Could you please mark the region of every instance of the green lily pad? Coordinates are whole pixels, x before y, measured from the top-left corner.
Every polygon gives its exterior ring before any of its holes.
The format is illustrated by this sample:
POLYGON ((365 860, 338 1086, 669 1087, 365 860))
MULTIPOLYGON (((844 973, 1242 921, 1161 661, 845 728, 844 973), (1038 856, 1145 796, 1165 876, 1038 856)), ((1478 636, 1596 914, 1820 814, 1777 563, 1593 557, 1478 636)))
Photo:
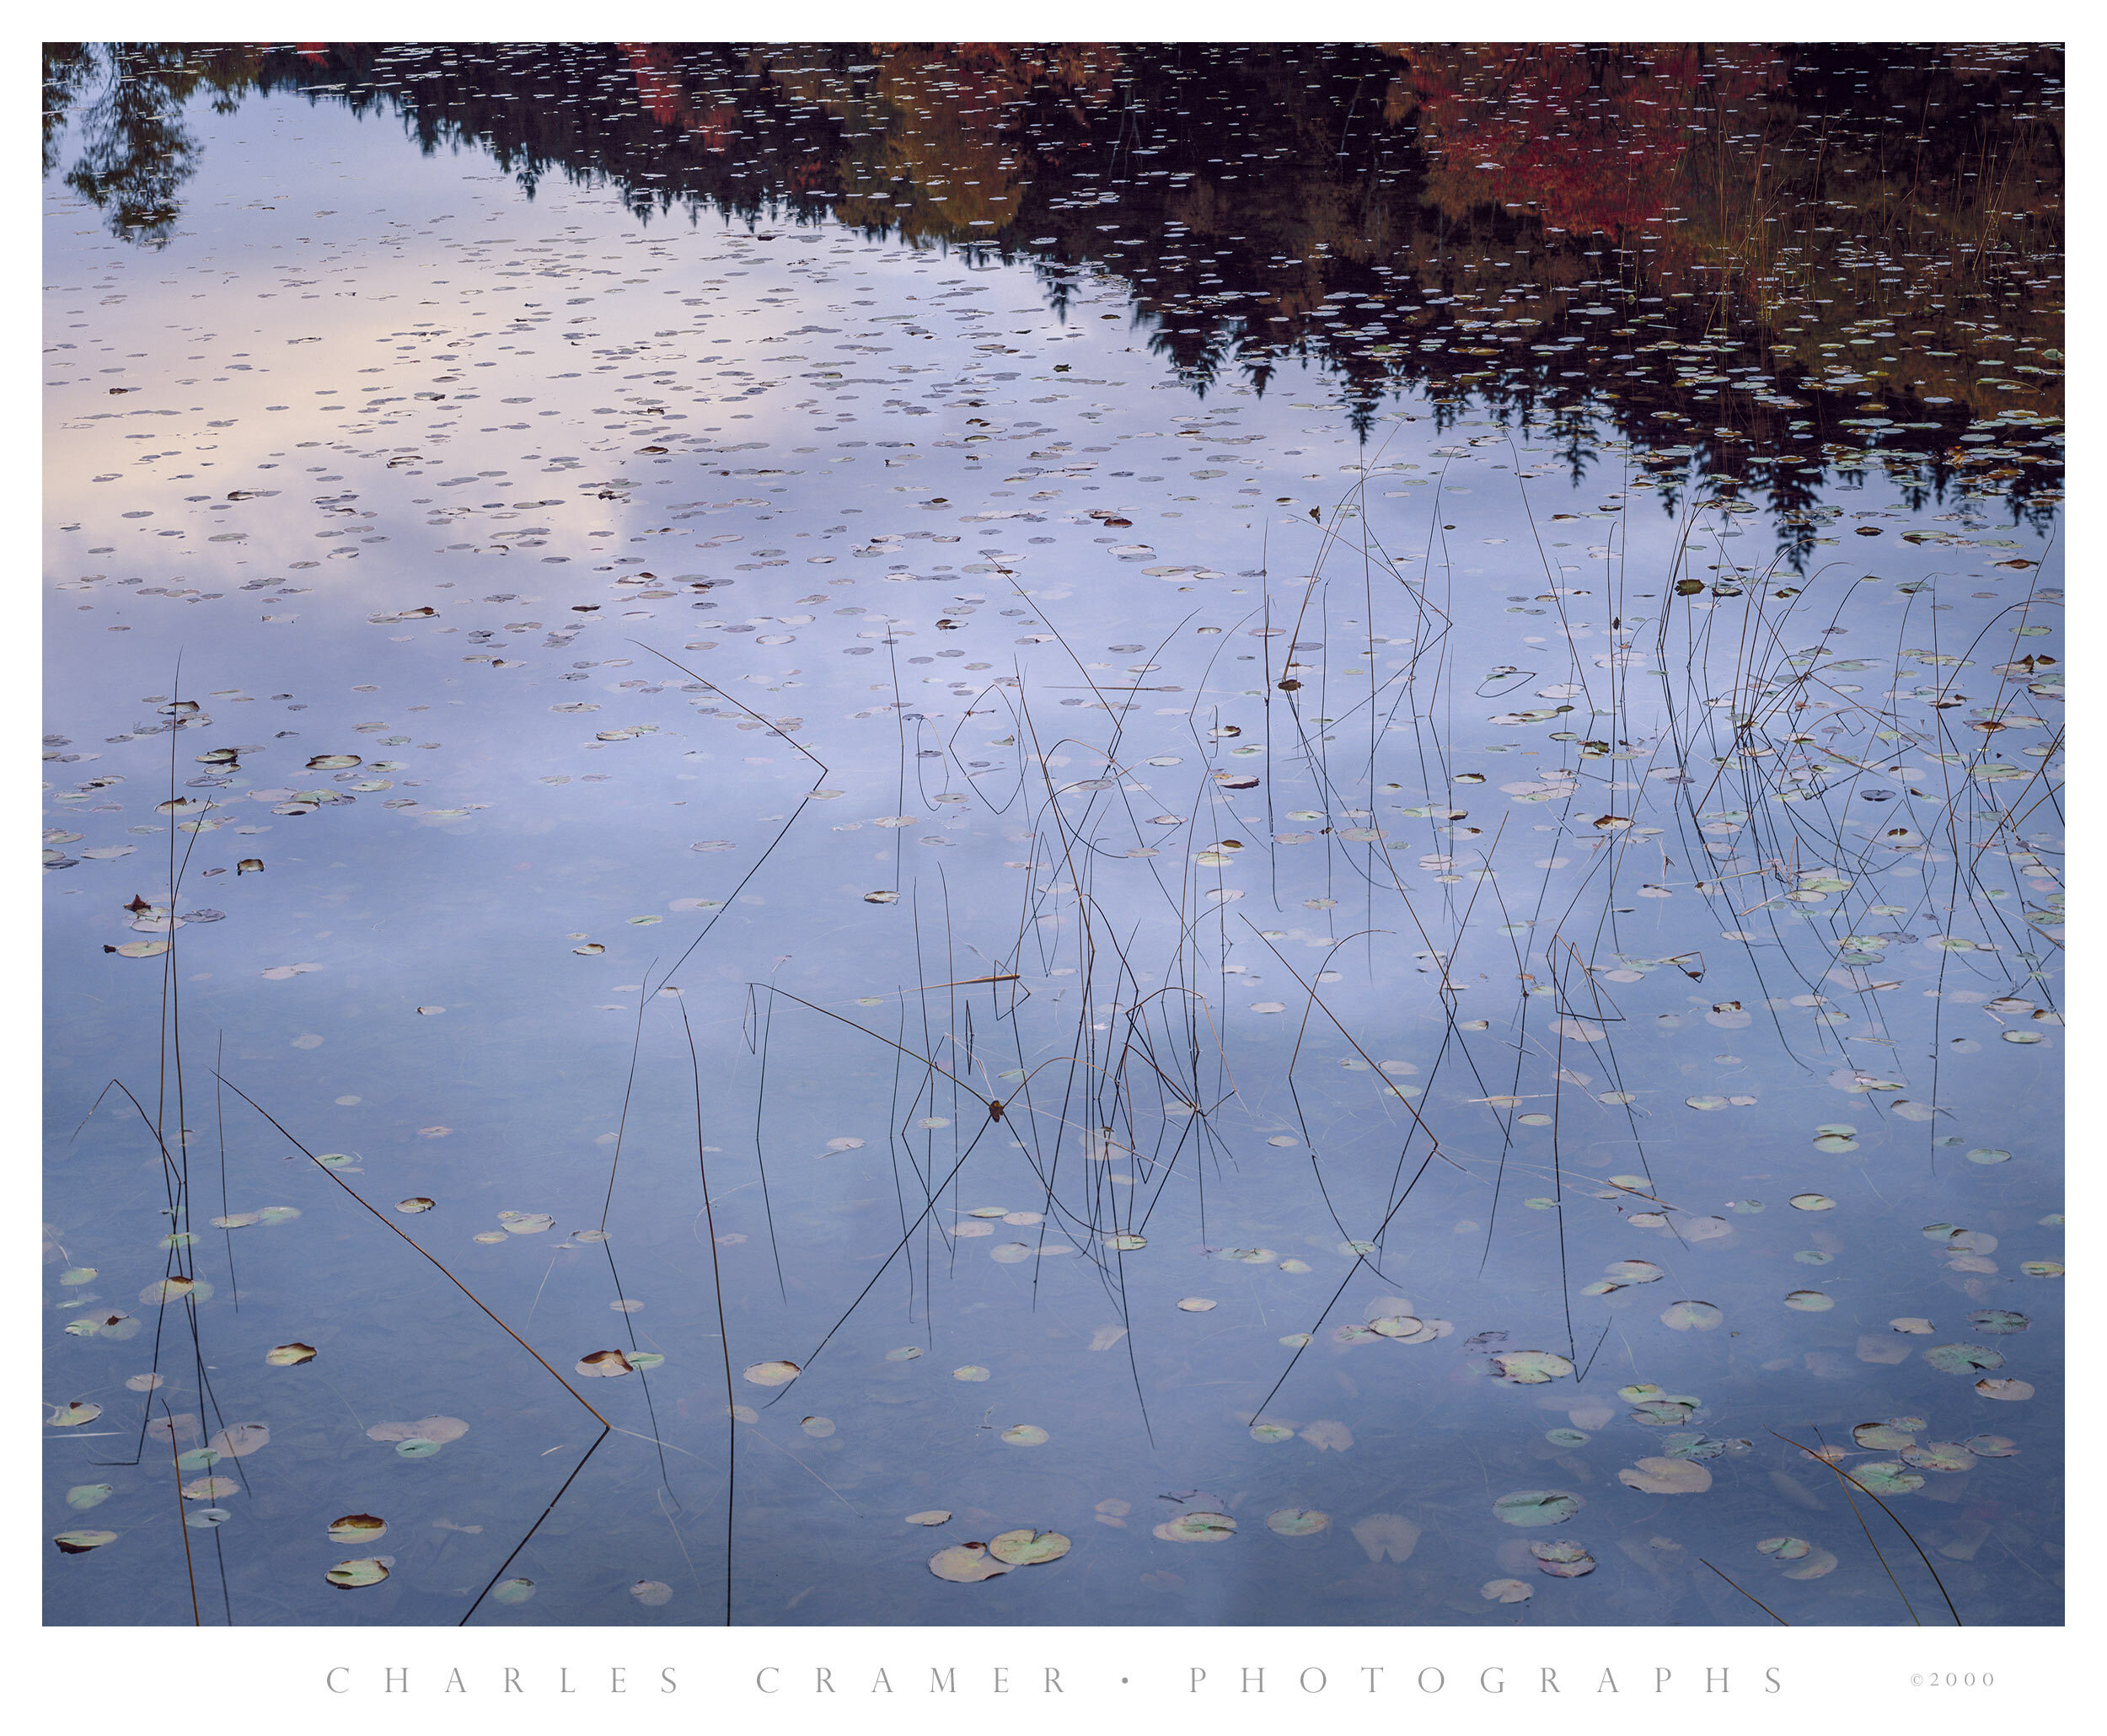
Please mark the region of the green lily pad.
POLYGON ((115 1540, 119 1534, 114 1531, 98 1530, 78 1530, 58 1534, 51 1540, 62 1553, 81 1554, 105 1546, 115 1540))
POLYGON ((267 1365, 276 1367, 295 1366, 312 1360, 317 1353, 315 1346, 297 1342, 273 1347, 264 1358, 267 1365))
POLYGON ((1949 1344, 1929 1348, 1923 1353, 1924 1358, 1934 1367, 1949 1374, 1966 1374, 2001 1367, 2005 1358, 2001 1353, 1985 1347, 1970 1344, 1949 1344))
POLYGON ((1972 1468, 1976 1462, 1976 1455, 1963 1444, 1948 1442, 1930 1442, 1913 1444, 1901 1450, 1898 1456, 1902 1463, 1913 1470, 1949 1473, 1964 1472, 1972 1468))
POLYGON ((1565 1492, 1552 1490, 1520 1490, 1499 1498, 1493 1503, 1493 1512, 1503 1522, 1519 1527, 1528 1528, 1563 1523, 1577 1513, 1584 1503, 1582 1497, 1565 1492))
POLYGON ((798 1364, 788 1361, 777 1359, 761 1362, 748 1366, 743 1372, 743 1378, 752 1384, 765 1386, 776 1386, 785 1385, 797 1377, 801 1371, 798 1364))
POLYGON ((1492 1358, 1498 1378, 1511 1384, 1541 1384, 1573 1375, 1574 1365, 1566 1358, 1555 1353, 1536 1350, 1520 1350, 1494 1353, 1492 1358))
POLYGON ((1574 1540, 1563 1540, 1531 1544, 1529 1549, 1536 1559, 1540 1571, 1553 1577, 1568 1578, 1582 1577, 1595 1571, 1597 1563, 1584 1546, 1574 1540))
POLYGON ((1834 1305, 1833 1299, 1819 1290, 1802 1289, 1788 1293, 1784 1299, 1785 1305, 1798 1311, 1815 1312, 1830 1310, 1834 1305))
POLYGON ((2030 1324, 2029 1317, 2023 1313, 2002 1310, 1986 1310, 1971 1312, 1966 1318, 1980 1331, 1992 1335, 2011 1335, 2026 1331, 2030 1324))
POLYGON ((1001 1533, 989 1541, 988 1551, 998 1560, 1013 1566, 1041 1565, 1060 1558, 1069 1552, 1073 1544, 1069 1537, 1055 1531, 1026 1528, 1001 1533))
POLYGON ((1331 1522, 1329 1515, 1319 1510, 1285 1508, 1269 1514, 1265 1523, 1269 1530, 1283 1536, 1305 1536, 1316 1535, 1327 1529, 1331 1522))
POLYGON ((1861 1423, 1853 1427, 1852 1434, 1855 1444, 1861 1448, 1873 1451, 1899 1452, 1903 1449, 1915 1444, 1917 1434, 1925 1425, 1921 1420, 1913 1418, 1895 1418, 1882 1422, 1861 1423))
POLYGON ((493 1600, 502 1604, 517 1605, 530 1600, 537 1590, 536 1583, 526 1577, 515 1577, 500 1583, 490 1594, 493 1600))
POLYGON ((68 1489, 65 1498, 69 1507, 83 1511, 94 1508, 110 1498, 114 1492, 114 1486, 107 1483, 78 1485, 68 1489))
POLYGON ((324 1572, 326 1583, 339 1589, 361 1589, 379 1583, 389 1576, 389 1567, 376 1558, 354 1558, 340 1562, 324 1572))
POLYGON ((1858 1465, 1850 1470, 1850 1475, 1865 1490, 1876 1495, 1900 1494, 1911 1492, 1923 1487, 1924 1477, 1906 1469, 1898 1461, 1888 1460, 1858 1465))
POLYGON ((1018 1423, 1003 1431, 1000 1439, 1006 1444, 1016 1446, 1036 1446, 1046 1443, 1050 1438, 1047 1430, 1036 1425, 1018 1423))

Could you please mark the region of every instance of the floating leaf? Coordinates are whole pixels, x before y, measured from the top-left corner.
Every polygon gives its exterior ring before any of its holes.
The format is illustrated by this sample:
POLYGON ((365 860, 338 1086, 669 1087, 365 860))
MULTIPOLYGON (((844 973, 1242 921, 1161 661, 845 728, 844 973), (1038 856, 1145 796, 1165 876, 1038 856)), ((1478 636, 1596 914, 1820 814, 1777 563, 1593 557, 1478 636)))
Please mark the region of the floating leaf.
POLYGON ((816 1439, 828 1439, 836 1433, 836 1425, 832 1419, 817 1416, 809 1416, 802 1419, 800 1427, 807 1435, 816 1439))
POLYGON ((969 1542, 945 1548, 930 1557, 928 1568, 936 1578, 954 1583, 975 1583, 1011 1571, 1011 1565, 992 1556, 985 1545, 978 1542, 969 1542))
POLYGON ((592 1378, 617 1378, 627 1375, 634 1370, 625 1353, 617 1348, 589 1353, 575 1364, 575 1372, 581 1375, 592 1378))
POLYGON ((1967 1318, 1978 1331, 1992 1335, 2011 1335, 2026 1331, 2031 1323, 2028 1315, 2015 1311, 2001 1310, 1986 1310, 1971 1312, 1967 1318))
POLYGON ((1686 1457, 1647 1457, 1638 1460, 1635 1467, 1619 1470, 1618 1481, 1633 1489, 1654 1495, 1675 1495, 1703 1492, 1712 1486, 1712 1476, 1703 1465, 1686 1457))
POLYGON ((491 1597, 494 1601, 512 1605, 521 1605, 532 1599, 537 1589, 534 1581, 523 1577, 517 1577, 502 1581, 491 1591, 491 1597))
POLYGON ((1595 1571, 1597 1563, 1584 1546, 1570 1540, 1530 1544, 1531 1553, 1535 1557, 1540 1571, 1554 1577, 1567 1578, 1582 1577, 1595 1571))
POLYGON ((240 1492, 243 1486, 233 1479, 209 1475, 191 1481, 180 1486, 180 1492, 185 1499, 217 1501, 240 1492))
POLYGON ((756 1363, 747 1367, 743 1372, 743 1378, 750 1383, 764 1386, 778 1386, 785 1385, 796 1378, 801 1371, 798 1364, 786 1360, 777 1359, 756 1363))
POLYGON ((399 1214, 416 1214, 429 1211, 435 1208, 436 1201, 428 1197, 414 1196, 399 1201, 394 1208, 399 1214))
POLYGON ((92 1402, 76 1401, 59 1408, 56 1415, 48 1419, 51 1426, 63 1428, 81 1426, 94 1420, 102 1414, 101 1406, 92 1402))
POLYGON ((354 1558, 340 1562, 325 1571, 324 1578, 330 1584, 339 1589, 360 1589, 379 1583, 389 1576, 389 1568, 377 1558, 354 1558))
POLYGON ((989 1554, 999 1561, 1012 1566, 1041 1565, 1060 1558, 1069 1552, 1072 1546, 1070 1538, 1057 1532, 1026 1528, 1001 1533, 990 1540, 987 1546, 989 1554))
POLYGON ((1218 1305, 1215 1299, 1194 1296, 1188 1296, 1179 1299, 1176 1305, 1180 1310, 1190 1312, 1202 1312, 1213 1310, 1218 1305))
POLYGON ((316 1347, 296 1342, 274 1347, 266 1353, 265 1359, 267 1365, 280 1367, 295 1366, 312 1360, 317 1354, 316 1347))
POLYGON ((1513 1578, 1496 1578, 1484 1583, 1480 1589, 1480 1595, 1488 1601, 1509 1605, 1527 1601, 1533 1594, 1532 1588, 1523 1581, 1513 1578))
POLYGON ((1044 1444, 1050 1439, 1048 1433, 1044 1428, 1031 1424, 1018 1424, 1005 1429, 1000 1437, 1004 1443, 1016 1446, 1035 1446, 1044 1444))
POLYGON ((258 1421, 231 1423, 211 1438, 209 1444, 227 1456, 238 1457, 246 1456, 269 1444, 271 1435, 269 1426, 258 1421))
POLYGON ((342 1516, 330 1522, 327 1529, 327 1534, 330 1540, 340 1544, 352 1545, 377 1541, 388 1530, 387 1522, 379 1517, 366 1514, 355 1514, 342 1516))
POLYGON ((907 1515, 904 1523, 924 1526, 935 1526, 948 1522, 952 1516, 951 1511, 946 1509, 927 1509, 907 1515))
POLYGON ((1236 1529, 1236 1521, 1226 1514, 1213 1512, 1188 1512, 1154 1526, 1152 1534, 1160 1540, 1181 1543, 1209 1543, 1223 1541, 1232 1537, 1236 1529))
POLYGON ((1809 1212, 1825 1212, 1833 1209, 1837 1203, 1834 1198, 1820 1193, 1801 1193, 1792 1196, 1788 1203, 1796 1209, 1809 1212))
POLYGON ((1975 1390, 1983 1398, 2003 1401, 2023 1401, 2034 1397, 2035 1389, 2030 1383, 2016 1379, 1986 1378, 1975 1383, 1975 1390))
POLYGON ((1659 1316, 1663 1323, 1677 1331, 1711 1331, 1719 1326, 1724 1319, 1723 1310, 1714 1305, 1702 1300, 1681 1300, 1670 1304, 1659 1316))
POLYGON ((2016 1455, 2020 1449, 2009 1438, 1987 1433, 1973 1436, 1963 1445, 1978 1459, 2009 1457, 2016 1455))
POLYGON ((469 1425, 459 1418, 444 1416, 431 1416, 412 1422, 383 1423, 369 1427, 366 1432, 368 1438, 379 1442, 400 1442, 414 1439, 443 1444, 453 1441, 469 1432, 469 1425))
POLYGON ((67 1505, 78 1510, 85 1511, 99 1504, 114 1492, 114 1486, 106 1482, 75 1486, 68 1489, 65 1497, 67 1505))
POLYGON ((1885 1460, 1857 1465, 1849 1474, 1859 1486, 1875 1495, 1901 1494, 1912 1492, 1923 1487, 1924 1478, 1895 1460, 1885 1460))
POLYGON ((1303 1536, 1316 1535, 1327 1529, 1331 1523, 1329 1515, 1318 1510, 1292 1508, 1278 1509, 1268 1514, 1266 1523, 1269 1530, 1283 1536, 1303 1536))
POLYGON ((1552 1352, 1534 1350, 1519 1350, 1496 1353, 1492 1358, 1498 1378, 1512 1384, 1540 1384, 1563 1379, 1574 1374, 1574 1364, 1565 1357, 1552 1352))
POLYGON ((967 1364, 953 1370, 953 1378, 962 1382, 982 1382, 990 1379, 990 1371, 984 1366, 974 1364, 967 1364))
POLYGON ((1833 1299, 1824 1293, 1815 1290, 1802 1289, 1788 1293, 1783 1299, 1786 1306, 1799 1311, 1826 1311, 1834 1307, 1833 1299))
POLYGON ((1965 1374, 2001 1367, 2005 1358, 2001 1353, 1984 1347, 1969 1344, 1948 1344, 1928 1348, 1923 1353, 1924 1358, 1934 1367, 1946 1373, 1965 1374))
POLYGON ((1390 1561, 1402 1563, 1411 1556, 1421 1535, 1421 1528, 1408 1519, 1396 1514, 1377 1514, 1359 1519, 1351 1528, 1351 1534, 1371 1562, 1390 1561))
POLYGON ((56 1535, 52 1540, 61 1552, 67 1554, 81 1554, 105 1546, 115 1540, 119 1534, 114 1531, 99 1530, 76 1530, 56 1535))
POLYGON ((669 1603, 673 1594, 672 1587, 665 1583, 654 1580, 641 1580, 630 1587, 630 1594, 638 1604, 649 1607, 659 1607, 669 1603))
POLYGON ((1569 1492, 1550 1490, 1523 1490, 1498 1498, 1493 1505, 1495 1515, 1508 1524, 1526 1528, 1560 1524, 1574 1515, 1584 1503, 1582 1497, 1569 1492))
POLYGON ((1354 1445, 1354 1438, 1346 1424, 1335 1421, 1317 1421, 1300 1431, 1300 1437, 1321 1450, 1348 1450, 1354 1445))
POLYGON ((1976 1455, 1966 1447, 1960 1444, 1946 1442, 1913 1444, 1901 1449, 1898 1455, 1901 1462, 1913 1470, 1952 1474, 1967 1471, 1976 1464, 1976 1455))
POLYGON ((1804 1558, 1812 1551, 1814 1546, 1805 1540, 1789 1536, 1780 1536, 1761 1540, 1756 1546, 1759 1551, 1773 1557, 1779 1561, 1791 1561, 1804 1558))

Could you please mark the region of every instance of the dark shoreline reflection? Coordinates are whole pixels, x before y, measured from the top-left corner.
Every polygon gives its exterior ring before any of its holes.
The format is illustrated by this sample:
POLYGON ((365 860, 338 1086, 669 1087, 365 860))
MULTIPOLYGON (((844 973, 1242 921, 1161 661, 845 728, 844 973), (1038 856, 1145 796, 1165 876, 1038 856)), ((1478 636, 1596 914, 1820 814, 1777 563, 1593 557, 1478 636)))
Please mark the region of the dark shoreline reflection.
POLYGON ((546 174, 618 185, 641 222, 709 208, 761 226, 832 218, 873 235, 1035 263, 1057 303, 1079 270, 1123 278, 1155 349, 1198 390, 1232 375, 1263 388, 1284 361, 1313 359, 1337 374, 1343 406, 1364 432, 1384 394, 1406 385, 1566 437, 1574 464, 1590 457, 1587 424, 1607 423, 1649 458, 1761 498, 1788 519, 1812 506, 1823 481, 1877 464, 1922 498, 2003 497, 2016 522, 2042 523, 2059 490, 2062 342, 2061 52, 2051 47, 1767 46, 720 45, 123 45, 46 47, 46 164, 67 123, 67 185, 108 212, 113 232, 156 247, 174 236, 193 146, 179 122, 185 100, 292 91, 399 121, 421 150, 485 149, 529 194, 546 174), (2008 425, 2004 441, 1959 442, 1961 430, 1992 416, 2008 425))

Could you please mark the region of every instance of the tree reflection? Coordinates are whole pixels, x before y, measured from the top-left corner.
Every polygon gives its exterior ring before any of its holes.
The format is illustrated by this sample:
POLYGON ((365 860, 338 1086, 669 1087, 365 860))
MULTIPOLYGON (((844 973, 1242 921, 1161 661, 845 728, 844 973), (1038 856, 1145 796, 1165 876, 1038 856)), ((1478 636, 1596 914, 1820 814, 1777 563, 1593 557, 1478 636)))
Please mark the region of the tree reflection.
MULTIPOLYGON (((1129 285, 1150 346, 1200 391, 1231 377, 1264 388, 1285 362, 1321 362, 1358 425, 1402 385, 1452 407, 1467 399, 1536 429, 1607 417, 1632 446, 1686 458, 1795 512, 1868 416, 1915 425, 1904 469, 1935 492, 1952 485, 1961 453, 1948 441, 1973 417, 2020 410, 2053 419, 2061 410, 2061 55, 2049 48, 1659 45, 617 45, 56 46, 46 50, 47 171, 63 129, 67 184, 108 212, 113 231, 154 246, 167 240, 196 151, 180 113, 201 90, 223 108, 247 91, 292 90, 401 124, 421 149, 480 147, 532 192, 544 174, 617 187, 641 221, 707 210, 759 223, 833 220, 914 245, 1032 261, 1058 306, 1079 274, 1112 273, 1129 285)), ((2054 486, 2054 469, 2028 461, 1998 476, 2022 510, 2054 486)))

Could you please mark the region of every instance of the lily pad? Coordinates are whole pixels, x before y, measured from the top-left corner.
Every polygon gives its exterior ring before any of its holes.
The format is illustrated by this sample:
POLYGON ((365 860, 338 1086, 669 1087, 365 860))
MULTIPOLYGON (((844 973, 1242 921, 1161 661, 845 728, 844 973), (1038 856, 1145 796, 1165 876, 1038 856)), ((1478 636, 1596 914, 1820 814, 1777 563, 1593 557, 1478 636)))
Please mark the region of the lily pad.
POLYGON ((1030 1447, 1045 1444, 1050 1438, 1047 1430, 1036 1425, 1027 1424, 1016 1424, 1003 1431, 1000 1438, 1004 1443, 1015 1446, 1030 1447))
POLYGON ((1874 1495, 1902 1494, 1911 1492, 1923 1487, 1925 1479, 1895 1460, 1885 1460, 1853 1466, 1849 1474, 1859 1486, 1874 1495))
POLYGON ((1968 1316, 1970 1322, 1980 1331, 1992 1335, 2011 1335, 2026 1331, 2030 1324, 2029 1316, 2015 1311, 1999 1310, 1986 1310, 1971 1312, 1968 1316))
POLYGON ((1011 1571, 1011 1566, 992 1555, 984 1543, 968 1542, 947 1547, 929 1558, 929 1572, 941 1579, 954 1583, 975 1583, 1011 1571))
POLYGON ((1317 1535, 1328 1528, 1331 1522, 1329 1515, 1319 1510, 1285 1508, 1269 1513, 1266 1521, 1267 1528, 1279 1535, 1295 1537, 1317 1535))
POLYGON ((366 1514, 355 1514, 342 1516, 330 1522, 326 1530, 330 1540, 341 1544, 353 1545, 377 1541, 388 1530, 387 1522, 379 1517, 366 1514))
POLYGON ((1024 1528, 1000 1533, 989 1541, 988 1551, 997 1560, 1014 1567, 1048 1563, 1065 1556, 1072 1547, 1071 1539, 1058 1532, 1024 1528))
POLYGON ((1710 1331, 1718 1327, 1724 1318, 1723 1310, 1709 1302, 1687 1299, 1671 1303, 1659 1316, 1663 1323, 1677 1331, 1710 1331))
POLYGON ((752 1384, 770 1387, 785 1385, 796 1377, 801 1371, 799 1365, 786 1360, 777 1359, 760 1362, 747 1367, 743 1372, 743 1378, 752 1384))
POLYGON ((1798 1311, 1813 1312, 1830 1310, 1834 1305, 1833 1299, 1826 1294, 1816 1290, 1801 1289, 1788 1293, 1784 1299, 1785 1306, 1798 1311))
POLYGON ((952 1516, 949 1509, 927 1509, 907 1515, 903 1522, 921 1526, 933 1526, 947 1523, 952 1516))
POLYGON ((382 1442, 401 1442, 415 1439, 443 1444, 457 1439, 469 1432, 469 1425, 461 1419, 445 1416, 429 1416, 413 1422, 394 1422, 374 1424, 366 1430, 368 1439, 382 1442))
POLYGON ((590 1378, 619 1378, 633 1372, 632 1365, 625 1353, 619 1348, 591 1352, 575 1364, 575 1373, 590 1378))
POLYGON ((1688 1458, 1646 1457, 1638 1460, 1635 1467, 1619 1470, 1618 1481, 1626 1486, 1643 1492, 1657 1495, 1675 1495, 1703 1492, 1712 1486, 1712 1476, 1703 1465, 1688 1458))
POLYGON ((1532 1588, 1525 1582, 1516 1578, 1496 1578, 1484 1583, 1480 1589, 1480 1595, 1488 1601, 1507 1605, 1517 1604, 1528 1600, 1533 1594, 1532 1588))
POLYGON ((1508 1524, 1526 1528, 1560 1524, 1571 1518, 1584 1503, 1583 1498, 1569 1492, 1552 1490, 1523 1490, 1498 1498, 1493 1503, 1494 1515, 1508 1524))
POLYGON ((1965 1374, 2001 1367, 2004 1360, 2002 1353, 1981 1346, 1956 1343, 1930 1348, 1923 1353, 1924 1358, 1934 1367, 1946 1373, 1965 1374))
POLYGON ((325 1571, 324 1577, 330 1585, 343 1589, 362 1589, 379 1583, 389 1576, 389 1568, 377 1558, 354 1558, 340 1562, 325 1571))
POLYGON ((517 1605, 530 1600, 537 1590, 536 1583, 526 1577, 515 1577, 501 1582, 491 1590, 491 1595, 493 1600, 502 1604, 517 1605))
POLYGON ((276 1367, 295 1366, 312 1360, 317 1354, 315 1346, 297 1342, 273 1347, 264 1358, 267 1365, 276 1367))
POLYGON ((1556 1541, 1531 1544, 1530 1550, 1536 1561, 1539 1571, 1553 1577, 1568 1578, 1582 1577, 1595 1571, 1597 1563, 1584 1546, 1575 1541, 1563 1540, 1556 1541))
POLYGON ((102 1530, 77 1530, 58 1534, 51 1540, 62 1553, 81 1554, 105 1546, 115 1540, 120 1533, 102 1530))
POLYGON ((1574 1372, 1573 1364, 1566 1358, 1555 1353, 1536 1350, 1519 1350, 1494 1353, 1492 1358, 1498 1378, 1511 1384, 1541 1384, 1571 1376, 1574 1372))
POLYGON ((1188 1512, 1153 1527, 1153 1535, 1162 1540, 1182 1543, 1210 1543, 1228 1540, 1237 1529, 1235 1519, 1216 1512, 1188 1512))

